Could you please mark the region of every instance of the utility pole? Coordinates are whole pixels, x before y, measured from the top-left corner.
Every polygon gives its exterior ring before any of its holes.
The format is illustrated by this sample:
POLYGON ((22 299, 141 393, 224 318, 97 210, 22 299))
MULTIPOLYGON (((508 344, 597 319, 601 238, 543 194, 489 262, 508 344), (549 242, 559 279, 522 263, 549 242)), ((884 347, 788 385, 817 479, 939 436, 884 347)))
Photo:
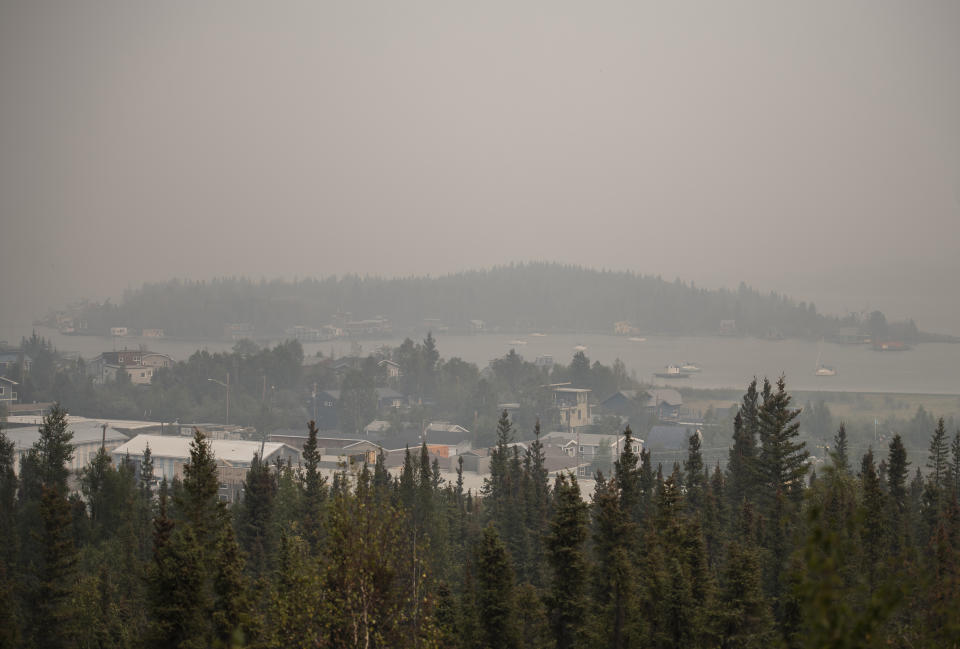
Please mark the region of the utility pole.
POLYGON ((218 380, 212 378, 208 378, 207 381, 215 383, 220 385, 226 389, 226 425, 229 426, 229 415, 230 393, 230 374, 229 370, 226 374, 226 381, 225 383, 218 380))

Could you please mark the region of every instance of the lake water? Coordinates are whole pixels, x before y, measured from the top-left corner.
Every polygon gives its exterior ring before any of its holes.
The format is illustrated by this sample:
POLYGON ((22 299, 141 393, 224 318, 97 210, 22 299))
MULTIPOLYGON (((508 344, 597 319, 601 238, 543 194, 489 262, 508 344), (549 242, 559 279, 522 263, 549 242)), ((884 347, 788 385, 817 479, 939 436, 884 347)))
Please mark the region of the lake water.
MULTIPOLYGON (((785 372, 789 389, 804 390, 960 394, 960 344, 932 343, 918 345, 905 352, 874 352, 869 347, 794 340, 772 341, 748 338, 648 336, 641 342, 618 336, 594 334, 585 335, 555 334, 540 336, 510 334, 462 335, 438 334, 438 348, 443 358, 459 357, 483 367, 492 359, 502 356, 512 348, 531 362, 539 355, 552 355, 557 362, 569 363, 577 346, 584 346, 589 359, 609 365, 619 357, 640 380, 649 381, 667 365, 690 361, 702 368, 701 372, 686 379, 654 380, 659 384, 707 388, 744 388, 752 376, 775 378, 785 372), (815 377, 814 372, 819 352, 822 363, 836 368, 838 373, 832 377, 815 377), (518 340, 526 341, 521 345, 513 343, 518 340)), ((151 350, 168 354, 176 360, 186 360, 196 349, 206 349, 211 352, 228 351, 233 343, 160 339, 65 336, 53 329, 39 328, 37 333, 51 339, 59 350, 77 352, 89 359, 103 351, 146 344, 151 350)), ((350 353, 350 341, 304 344, 305 355, 350 353)), ((381 345, 398 346, 403 338, 358 341, 365 355, 381 345)), ((28 331, 0 331, 0 336, 15 344, 28 331)))

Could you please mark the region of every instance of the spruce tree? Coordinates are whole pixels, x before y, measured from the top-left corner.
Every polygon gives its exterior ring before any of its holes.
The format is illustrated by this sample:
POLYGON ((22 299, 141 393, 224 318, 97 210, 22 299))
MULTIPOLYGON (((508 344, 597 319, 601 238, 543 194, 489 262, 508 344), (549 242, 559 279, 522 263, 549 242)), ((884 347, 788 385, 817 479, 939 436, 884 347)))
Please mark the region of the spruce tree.
POLYGON ((320 452, 317 445, 318 431, 315 421, 309 421, 308 426, 308 438, 304 445, 303 453, 302 496, 301 500, 302 508, 300 516, 304 530, 304 535, 312 550, 316 552, 323 538, 322 523, 322 511, 326 496, 325 478, 319 472, 320 452))
POLYGON ((857 647, 880 646, 879 631, 892 611, 895 598, 886 592, 879 592, 863 601, 857 601, 854 597, 856 590, 846 577, 844 567, 855 545, 829 517, 819 502, 813 502, 806 513, 807 539, 796 556, 800 563, 791 567, 795 584, 793 590, 802 620, 790 639, 806 647, 857 647))
POLYGON ((627 426, 624 430, 624 443, 619 455, 614 464, 614 475, 619 493, 621 509, 635 522, 639 522, 641 515, 641 504, 642 492, 640 459, 633 448, 633 439, 631 427, 627 426))
POLYGON ((278 489, 277 476, 261 458, 259 454, 255 454, 244 483, 244 497, 239 506, 237 525, 237 537, 248 558, 253 577, 258 578, 267 574, 275 550, 274 503, 278 489))
POLYGON ((529 536, 526 524, 526 510, 524 489, 529 487, 529 481, 524 474, 517 446, 513 445, 505 485, 505 500, 503 504, 501 518, 499 522, 501 534, 513 559, 518 581, 528 581, 532 578, 533 568, 529 561, 529 536))
POLYGON ((592 504, 592 539, 596 562, 596 568, 593 574, 592 620, 594 621, 592 635, 605 646, 617 649, 629 646, 634 631, 632 619, 636 610, 634 587, 636 579, 633 568, 631 545, 636 533, 635 526, 623 508, 616 479, 607 482, 600 474, 597 479, 592 504))
MULTIPOLYGON (((524 460, 524 491, 525 519, 530 568, 528 575, 532 584, 538 587, 543 587, 544 544, 543 539, 549 524, 550 491, 542 442, 540 440, 540 423, 538 418, 534 428, 534 441, 528 446, 524 460)), ((457 488, 462 492, 462 485, 457 488)), ((461 474, 458 469, 458 479, 461 474)))
POLYGON ((311 559, 309 545, 298 536, 292 536, 283 530, 280 537, 275 590, 269 611, 268 626, 272 642, 269 646, 296 649, 314 649, 321 644, 323 633, 324 592, 320 586, 319 565, 311 559))
POLYGON ((734 420, 733 446, 729 451, 727 489, 728 498, 733 507, 739 509, 741 501, 745 498, 752 498, 755 475, 753 464, 757 453, 758 405, 757 380, 753 379, 749 385, 734 420))
POLYGON ((69 472, 69 466, 74 454, 74 448, 72 444, 73 433, 68 428, 67 411, 55 403, 51 408, 48 414, 43 417, 42 424, 39 429, 40 436, 32 450, 35 455, 37 464, 39 481, 49 489, 53 489, 65 497, 68 492, 67 483, 69 472))
POLYGON ((18 546, 16 531, 16 494, 18 482, 14 469, 15 454, 13 441, 8 439, 1 425, 0 427, 0 649, 11 649, 20 643, 19 624, 17 611, 18 605, 14 590, 16 562, 18 546))
POLYGON ((951 499, 938 519, 930 546, 929 569, 930 573, 925 600, 925 626, 929 629, 927 639, 929 646, 944 647, 954 647, 960 645, 960 608, 956 605, 960 598, 960 551, 957 546, 960 542, 960 506, 956 499, 951 499))
POLYGON ((496 446, 490 453, 490 477, 484 481, 484 495, 487 496, 492 506, 491 513, 496 521, 506 498, 506 483, 508 474, 510 455, 508 446, 512 441, 512 424, 507 410, 503 410, 497 425, 497 441, 496 446))
POLYGON ((425 439, 421 444, 419 460, 417 464, 416 494, 414 508, 412 512, 414 519, 415 528, 419 534, 429 533, 433 522, 433 493, 434 489, 431 471, 429 453, 425 439))
POLYGON ((938 492, 944 488, 948 479, 950 458, 948 442, 945 427, 944 419, 941 417, 938 422, 930 441, 928 460, 926 466, 930 471, 929 478, 938 492))
POLYGON ((960 501, 960 429, 958 429, 955 434, 951 444, 951 456, 949 468, 949 480, 948 484, 950 497, 954 498, 960 501))
POLYGON ((759 432, 761 444, 759 456, 756 462, 761 511, 769 519, 778 497, 782 495, 794 502, 800 502, 808 469, 807 460, 809 456, 804 443, 796 441, 799 434, 799 424, 795 421, 801 411, 790 408, 791 397, 786 392, 785 379, 781 376, 777 383, 777 391, 766 396, 763 404, 758 411, 759 432))
POLYGON ((684 462, 685 484, 687 491, 687 502, 692 509, 698 510, 703 506, 706 487, 706 478, 701 450, 701 441, 699 433, 695 432, 688 437, 688 451, 687 458, 684 462))
POLYGON ((872 448, 863 456, 860 475, 862 495, 860 507, 861 526, 860 534, 863 551, 863 572, 866 578, 869 593, 872 594, 877 588, 882 561, 886 553, 887 544, 886 540, 888 532, 885 517, 885 494, 875 467, 872 448))
POLYGON ((650 449, 642 448, 640 454, 640 460, 639 477, 641 512, 638 520, 646 520, 651 510, 657 483, 655 474, 652 469, 651 454, 650 449))
POLYGON ((835 467, 840 471, 850 471, 850 464, 848 452, 848 440, 845 425, 842 421, 834 439, 834 448, 831 454, 831 458, 835 467))
POLYGON ((484 528, 477 555, 477 611, 484 648, 493 649, 514 649, 519 646, 519 637, 516 619, 514 587, 514 577, 507 552, 492 522, 484 528))
POLYGON ((252 614, 252 605, 249 599, 248 585, 244 577, 244 561, 232 527, 227 524, 220 529, 220 533, 215 545, 212 570, 212 585, 214 597, 211 619, 213 626, 213 646, 236 647, 243 646, 246 642, 254 640, 259 629, 252 614))
POLYGON ((422 347, 420 349, 421 366, 420 368, 423 374, 421 388, 422 396, 430 396, 436 391, 436 383, 437 365, 440 359, 440 355, 437 349, 435 340, 430 330, 426 337, 423 341, 422 347))
POLYGON ((231 644, 238 638, 244 638, 254 630, 248 612, 246 583, 242 576, 243 565, 233 528, 218 494, 217 466, 209 441, 197 429, 190 447, 190 461, 185 465, 183 485, 174 495, 182 519, 174 522, 167 519, 166 489, 162 484, 160 512, 155 523, 154 558, 149 580, 154 624, 151 645, 188 648, 231 644))
POLYGON ((73 524, 75 518, 80 530, 84 526, 86 511, 82 501, 75 511, 68 499, 69 463, 73 457, 72 432, 68 430, 67 412, 55 403, 49 413, 43 417, 39 439, 22 460, 18 508, 20 516, 21 537, 20 541, 21 587, 25 595, 23 609, 27 624, 26 635, 38 647, 68 646, 69 639, 77 632, 73 627, 75 610, 70 600, 75 594, 75 573, 77 557, 75 539, 78 530, 73 524))
POLYGON ((154 472, 154 463, 149 443, 147 443, 144 450, 140 464, 139 477, 139 485, 146 502, 152 501, 153 495, 153 483, 155 479, 154 472))
POLYGON ((538 590, 535 586, 529 583, 525 583, 518 586, 515 590, 515 599, 517 614, 517 625, 520 639, 519 646, 525 649, 540 649, 550 646, 551 638, 551 631, 549 625, 548 613, 538 590))
POLYGON ((887 489, 894 512, 901 513, 905 511, 907 504, 907 485, 908 467, 907 454, 900 435, 896 433, 890 442, 887 466, 887 489))
POLYGON ((399 496, 400 502, 407 512, 412 513, 414 510, 416 499, 416 479, 413 458, 408 445, 405 449, 404 459, 399 480, 399 496))
POLYGON ((547 541, 547 554, 553 577, 552 585, 548 600, 553 631, 557 649, 570 649, 581 646, 584 641, 586 602, 585 592, 587 569, 584 547, 587 535, 587 506, 582 500, 578 483, 574 475, 566 476, 560 473, 556 479, 554 488, 555 502, 555 511, 547 541))
POLYGON ((73 639, 77 634, 75 604, 73 600, 76 586, 77 552, 73 537, 71 507, 67 500, 57 487, 43 484, 40 511, 42 533, 37 540, 42 559, 39 574, 39 588, 33 603, 31 622, 33 644, 39 649, 50 649, 73 646, 73 639))
POLYGON ((764 649, 776 645, 776 628, 768 602, 763 594, 761 562, 759 558, 760 550, 755 541, 756 535, 752 506, 747 501, 742 505, 738 518, 738 533, 728 546, 721 575, 717 604, 710 613, 710 629, 718 640, 718 646, 724 649, 764 649))

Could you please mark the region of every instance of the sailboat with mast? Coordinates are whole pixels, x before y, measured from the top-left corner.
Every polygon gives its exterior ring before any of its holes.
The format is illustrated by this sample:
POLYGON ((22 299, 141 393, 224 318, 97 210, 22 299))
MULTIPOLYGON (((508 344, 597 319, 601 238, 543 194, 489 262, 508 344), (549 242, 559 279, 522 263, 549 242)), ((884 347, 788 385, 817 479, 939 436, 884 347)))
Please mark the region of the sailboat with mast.
POLYGON ((819 347, 817 361, 815 371, 815 376, 822 377, 829 377, 836 376, 837 372, 836 368, 832 366, 821 364, 822 351, 823 347, 823 339, 821 339, 819 347))

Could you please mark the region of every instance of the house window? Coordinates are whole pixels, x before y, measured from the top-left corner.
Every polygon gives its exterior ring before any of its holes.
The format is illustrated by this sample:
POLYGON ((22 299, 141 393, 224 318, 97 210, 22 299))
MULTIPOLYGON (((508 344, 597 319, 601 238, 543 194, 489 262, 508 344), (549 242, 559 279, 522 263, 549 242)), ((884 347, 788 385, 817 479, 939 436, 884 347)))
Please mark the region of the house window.
POLYGON ((0 386, 0 395, 1 397, 4 393, 5 388, 1 385, 0 386))

